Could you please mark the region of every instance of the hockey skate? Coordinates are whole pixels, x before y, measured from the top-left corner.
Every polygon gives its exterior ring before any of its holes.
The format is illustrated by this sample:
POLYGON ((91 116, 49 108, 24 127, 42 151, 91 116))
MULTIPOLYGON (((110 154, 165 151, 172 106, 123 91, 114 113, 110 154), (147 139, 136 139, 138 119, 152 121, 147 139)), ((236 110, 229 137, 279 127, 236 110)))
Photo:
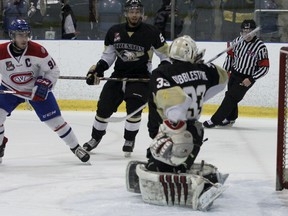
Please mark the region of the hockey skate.
POLYGON ((88 152, 89 152, 96 148, 100 142, 101 140, 102 139, 98 140, 98 141, 93 138, 91 138, 88 142, 84 143, 83 148, 88 152))
POLYGON ((232 127, 235 122, 235 120, 229 120, 225 119, 219 124, 215 124, 210 120, 206 120, 208 121, 203 122, 203 126, 206 128, 225 127, 232 127))
POLYGON ((208 121, 203 122, 203 126, 206 128, 214 128, 216 125, 210 120, 206 120, 208 121))
POLYGON ((86 152, 84 148, 83 148, 79 145, 78 145, 74 148, 70 150, 77 156, 75 157, 77 157, 83 162, 87 162, 90 158, 90 157, 89 153, 86 152))
POLYGON ((4 155, 5 148, 6 146, 7 141, 8 143, 8 138, 4 137, 2 143, 0 147, 0 163, 2 163, 2 158, 4 155))
POLYGON ((235 121, 236 120, 230 120, 224 119, 221 123, 220 125, 219 123, 219 126, 224 127, 232 127, 234 125, 235 121))
POLYGON ((131 141, 125 140, 125 142, 123 146, 122 150, 124 153, 124 155, 126 158, 131 156, 131 154, 133 151, 135 143, 135 140, 131 141))

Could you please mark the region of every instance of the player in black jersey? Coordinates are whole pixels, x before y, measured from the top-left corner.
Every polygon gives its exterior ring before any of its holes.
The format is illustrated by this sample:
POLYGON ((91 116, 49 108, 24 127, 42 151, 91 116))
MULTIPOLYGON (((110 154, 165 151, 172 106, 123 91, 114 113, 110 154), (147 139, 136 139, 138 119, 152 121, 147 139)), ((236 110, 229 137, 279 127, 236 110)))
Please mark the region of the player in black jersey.
MULTIPOLYGON (((254 84, 258 79, 264 76, 268 73, 269 67, 269 63, 268 52, 266 46, 255 34, 250 36, 237 45, 230 51, 227 54, 227 56, 223 66, 227 71, 231 71, 230 78, 228 84, 228 89, 225 94, 225 96, 220 106, 211 118, 211 119, 203 123, 204 127, 208 128, 212 128, 216 126, 232 126, 235 122, 238 117, 238 104, 244 97, 246 93, 254 84)), ((233 40, 232 44, 237 42, 237 41, 241 40, 241 37, 247 34, 256 28, 256 24, 254 20, 244 20, 241 25, 241 36, 233 40)))
POLYGON ((150 86, 152 93, 149 102, 149 115, 148 128, 150 137, 154 140, 152 146, 148 151, 149 162, 146 168, 153 171, 167 171, 189 169, 193 163, 199 151, 203 141, 203 129, 202 125, 198 120, 201 114, 203 103, 224 89, 227 82, 227 72, 222 68, 213 64, 203 64, 201 58, 204 52, 199 52, 194 41, 188 36, 184 36, 174 40, 170 48, 170 56, 173 60, 173 65, 164 65, 159 67, 153 71, 150 82, 150 86), (164 155, 171 151, 173 156, 173 149, 166 149, 167 152, 160 153, 166 146, 172 144, 168 138, 177 134, 183 134, 183 140, 179 137, 181 143, 189 133, 192 139, 189 143, 182 159, 188 158, 185 163, 178 166, 174 166, 172 157, 167 160, 164 155), (189 146, 193 148, 192 154, 189 146))
POLYGON ((174 40, 171 45, 169 51, 169 55, 174 64, 160 66, 153 71, 150 79, 149 116, 148 126, 150 136, 153 140, 147 151, 148 162, 130 161, 126 169, 127 185, 128 190, 134 192, 141 192, 144 202, 160 205, 180 205, 192 207, 195 210, 206 210, 211 206, 213 202, 224 190, 223 185, 229 174, 224 175, 218 172, 215 166, 203 163, 193 163, 203 142, 203 138, 204 132, 202 124, 198 120, 201 114, 203 103, 224 89, 227 83, 228 78, 227 73, 223 68, 213 64, 204 64, 202 59, 204 51, 198 52, 196 44, 190 36, 185 35, 174 40))
MULTIPOLYGON (((149 78, 151 70, 151 63, 153 51, 160 58, 161 64, 170 64, 170 60, 168 57, 168 45, 159 30, 155 27, 151 25, 143 23, 142 19, 144 15, 144 9, 140 0, 129 0, 125 3, 124 12, 126 19, 126 23, 114 25, 108 31, 105 38, 105 49, 100 59, 97 64, 92 66, 88 72, 86 81, 88 85, 95 85, 99 84, 99 77, 103 77, 104 71, 108 69, 115 61, 114 71, 111 76, 114 78, 149 78)), ((98 102, 95 120, 93 126, 91 140, 84 144, 84 148, 89 152, 97 146, 106 132, 107 124, 104 119, 108 118, 115 112, 124 99, 126 103, 126 110, 128 114, 136 110, 148 101, 148 82, 127 82, 107 81, 103 88, 98 102)), ((125 142, 123 148, 126 157, 129 157, 134 148, 135 138, 139 130, 142 110, 137 113, 126 121, 124 135, 125 142)))

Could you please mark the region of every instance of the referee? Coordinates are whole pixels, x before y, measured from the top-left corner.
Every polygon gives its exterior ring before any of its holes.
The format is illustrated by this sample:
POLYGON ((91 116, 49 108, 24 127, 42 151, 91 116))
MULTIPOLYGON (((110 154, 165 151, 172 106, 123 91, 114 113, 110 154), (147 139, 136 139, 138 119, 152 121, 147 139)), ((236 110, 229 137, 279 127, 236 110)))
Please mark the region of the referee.
MULTIPOLYGON (((269 62, 268 53, 267 49, 265 45, 256 35, 257 34, 252 34, 233 48, 232 50, 228 52, 224 63, 223 68, 231 72, 227 90, 224 98, 220 106, 211 119, 204 122, 203 126, 207 128, 212 128, 216 126, 232 126, 235 122, 238 117, 238 104, 243 98, 246 93, 253 85, 257 80, 267 74, 269 67, 269 62)), ((254 20, 244 20, 241 25, 241 31, 240 36, 233 40, 232 44, 240 40, 242 36, 244 36, 256 28, 256 24, 254 20)))

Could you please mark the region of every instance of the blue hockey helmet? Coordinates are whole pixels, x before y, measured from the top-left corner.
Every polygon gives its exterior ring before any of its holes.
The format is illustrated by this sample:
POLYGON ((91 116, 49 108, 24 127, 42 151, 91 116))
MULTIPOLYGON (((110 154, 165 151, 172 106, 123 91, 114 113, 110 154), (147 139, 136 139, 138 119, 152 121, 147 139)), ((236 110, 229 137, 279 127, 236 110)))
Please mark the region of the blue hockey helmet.
POLYGON ((28 33, 30 36, 31 30, 31 29, 28 23, 29 22, 27 22, 23 19, 14 19, 11 23, 8 29, 9 31, 9 35, 12 40, 15 37, 15 33, 18 32, 28 33))

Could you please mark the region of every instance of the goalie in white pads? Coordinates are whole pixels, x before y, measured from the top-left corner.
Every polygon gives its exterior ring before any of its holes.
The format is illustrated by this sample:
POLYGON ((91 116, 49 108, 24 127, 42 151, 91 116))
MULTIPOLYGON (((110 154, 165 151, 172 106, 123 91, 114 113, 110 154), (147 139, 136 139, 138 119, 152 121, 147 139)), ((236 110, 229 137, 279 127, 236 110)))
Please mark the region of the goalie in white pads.
POLYGON ((127 190, 134 192, 141 192, 144 202, 160 205, 178 205, 191 207, 195 210, 207 210, 218 196, 222 194, 225 188, 223 185, 229 174, 224 175, 217 171, 216 167, 212 165, 201 163, 194 163, 195 159, 199 152, 203 141, 204 132, 202 124, 198 120, 200 116, 204 102, 224 89, 228 79, 227 72, 220 67, 213 64, 203 64, 202 58, 204 54, 205 50, 198 52, 196 44, 192 38, 188 36, 182 36, 174 40, 171 45, 169 51, 169 56, 173 61, 173 65, 164 65, 159 67, 153 71, 150 83, 151 95, 149 102, 149 120, 148 124, 149 134, 153 140, 147 151, 148 163, 132 161, 127 165, 127 190))

